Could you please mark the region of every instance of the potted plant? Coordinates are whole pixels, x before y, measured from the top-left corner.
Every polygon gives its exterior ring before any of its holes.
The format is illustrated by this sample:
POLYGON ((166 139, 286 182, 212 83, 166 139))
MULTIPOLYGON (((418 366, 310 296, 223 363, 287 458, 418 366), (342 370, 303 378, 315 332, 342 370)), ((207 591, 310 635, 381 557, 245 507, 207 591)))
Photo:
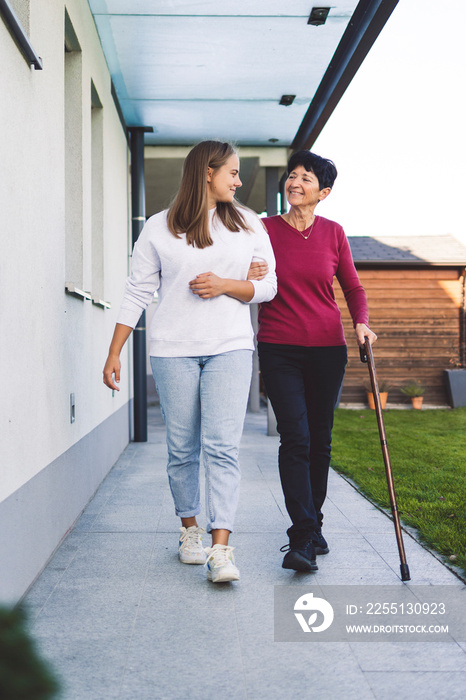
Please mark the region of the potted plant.
POLYGON ((416 409, 421 409, 423 401, 423 395, 425 392, 425 388, 420 382, 416 380, 411 382, 400 388, 400 391, 405 395, 411 398, 412 407, 416 409))
MULTIPOLYGON (((383 380, 378 379, 378 386, 381 404, 381 408, 384 409, 386 405, 389 391, 391 387, 389 383, 383 380)), ((368 404, 370 409, 375 410, 375 404, 374 397, 372 391, 372 387, 371 382, 368 380, 363 383, 363 384, 367 394, 367 398, 368 404)))

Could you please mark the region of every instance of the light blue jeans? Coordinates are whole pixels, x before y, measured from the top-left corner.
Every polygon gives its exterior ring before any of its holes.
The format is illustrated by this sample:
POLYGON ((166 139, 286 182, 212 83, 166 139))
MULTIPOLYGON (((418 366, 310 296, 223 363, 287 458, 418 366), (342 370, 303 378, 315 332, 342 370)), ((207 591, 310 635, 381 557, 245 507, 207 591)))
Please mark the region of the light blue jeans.
POLYGON ((200 357, 150 357, 151 364, 167 432, 167 443, 169 456, 167 470, 170 487, 174 501, 176 515, 182 518, 194 517, 200 513, 200 456, 202 447, 205 476, 207 531, 222 529, 233 531, 235 515, 239 497, 240 474, 238 455, 250 386, 252 366, 252 350, 237 350, 215 355, 200 357))

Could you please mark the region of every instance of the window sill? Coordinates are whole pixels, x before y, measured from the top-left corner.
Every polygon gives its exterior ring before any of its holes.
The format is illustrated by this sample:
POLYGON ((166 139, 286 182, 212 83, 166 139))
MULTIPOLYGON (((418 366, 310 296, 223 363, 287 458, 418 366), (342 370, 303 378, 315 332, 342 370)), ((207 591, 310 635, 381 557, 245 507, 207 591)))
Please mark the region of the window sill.
POLYGON ((92 292, 85 291, 79 288, 73 283, 65 283, 65 293, 83 301, 87 300, 91 301, 93 305, 103 309, 111 309, 111 303, 100 298, 96 296, 92 296, 92 292))

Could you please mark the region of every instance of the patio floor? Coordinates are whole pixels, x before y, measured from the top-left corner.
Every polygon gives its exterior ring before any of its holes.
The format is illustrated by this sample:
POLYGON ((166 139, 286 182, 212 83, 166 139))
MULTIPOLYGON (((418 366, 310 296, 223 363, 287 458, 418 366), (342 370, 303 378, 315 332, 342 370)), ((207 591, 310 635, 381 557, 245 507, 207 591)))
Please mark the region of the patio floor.
MULTIPOLYGON (((165 431, 157 406, 149 414, 149 442, 129 445, 26 597, 30 612, 32 633, 63 684, 62 698, 69 700, 184 700, 306 698, 356 700, 375 699, 417 700, 465 698, 466 681, 466 644, 461 642, 274 642, 274 587, 315 585, 402 586, 393 523, 337 474, 331 471, 323 532, 329 542, 330 554, 318 557, 318 572, 299 575, 281 568, 280 546, 287 542, 285 532, 289 524, 282 497, 277 468, 278 438, 266 436, 266 413, 248 414, 241 447, 243 479, 236 531, 231 539, 241 576, 240 582, 217 585, 207 582, 204 567, 181 565, 177 558, 178 520, 175 516, 166 475, 165 431)), ((466 586, 408 534, 403 537, 412 578, 410 584, 466 586)))

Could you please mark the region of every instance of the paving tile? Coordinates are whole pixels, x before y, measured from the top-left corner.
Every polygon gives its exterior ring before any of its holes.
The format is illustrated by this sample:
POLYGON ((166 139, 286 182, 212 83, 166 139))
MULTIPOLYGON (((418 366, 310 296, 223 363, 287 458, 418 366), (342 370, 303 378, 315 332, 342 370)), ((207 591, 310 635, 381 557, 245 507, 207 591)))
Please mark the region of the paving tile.
POLYGON ((159 510, 168 494, 157 485, 147 484, 124 484, 115 489, 104 505, 99 514, 101 517, 112 510, 118 510, 126 505, 130 502, 132 507, 136 510, 146 507, 151 508, 155 511, 159 510))
MULTIPOLYGON (((364 539, 377 551, 382 555, 386 553, 394 553, 398 555, 398 547, 394 527, 391 533, 364 533, 364 539)), ((406 554, 406 555, 419 551, 419 543, 407 534, 403 532, 403 542, 406 554)))
POLYGON ((366 672, 365 676, 377 700, 414 700, 464 700, 466 684, 466 672, 448 672, 403 671, 392 672, 366 672))
POLYGON ((457 671, 466 672, 466 653, 460 646, 453 642, 356 642, 351 644, 352 650, 360 666, 363 671, 381 671, 408 672, 419 671, 428 672, 435 668, 435 672, 457 671))
POLYGON ((389 534, 394 531, 393 524, 386 517, 381 514, 370 513, 366 515, 362 513, 352 516, 345 513, 350 523, 356 527, 356 529, 360 531, 363 536, 367 533, 384 533, 389 534))
POLYGON ((94 520, 89 529, 95 532, 156 532, 160 518, 160 510, 150 505, 136 507, 131 504, 123 504, 111 508, 107 508, 100 513, 94 520))
MULTIPOLYGON (((265 536, 268 533, 285 533, 288 524, 280 514, 275 511, 269 509, 265 512, 257 513, 249 513, 245 514, 244 511, 238 511, 235 523, 235 532, 240 533, 240 532, 261 533, 265 536)), ((288 541, 286 535, 284 535, 284 542, 288 541)))
POLYGON ((312 644, 282 643, 269 644, 254 642, 244 648, 243 659, 248 697, 255 698, 270 698, 275 699, 299 697, 343 698, 347 700, 373 700, 374 695, 356 661, 344 643, 334 645, 326 644, 324 649, 319 649, 312 644), (328 669, 326 673, 321 672, 323 668, 328 669))
POLYGON ((114 634, 97 636, 88 636, 78 639, 71 636, 63 637, 49 645, 39 641, 39 648, 43 656, 49 663, 61 686, 60 700, 112 700, 120 697, 120 689, 126 663, 127 651, 125 646, 118 645, 114 634))
MULTIPOLYGON (((409 554, 405 553, 410 572, 412 583, 425 584, 429 583, 438 585, 452 583, 458 581, 457 577, 429 552, 418 545, 417 548, 410 549, 409 554)), ((397 552, 385 552, 380 555, 393 569, 399 570, 399 557, 397 552)))
POLYGON ((80 517, 73 527, 73 531, 80 532, 87 532, 91 530, 93 526, 99 515, 100 510, 97 512, 84 512, 80 517))
POLYGON ((319 571, 315 573, 316 582, 320 585, 348 585, 377 586, 402 584, 399 573, 387 568, 376 568, 370 567, 364 568, 360 566, 350 569, 330 569, 320 566, 319 571))
POLYGON ((87 537, 87 533, 72 532, 57 551, 52 559, 31 587, 23 599, 23 602, 28 609, 30 618, 35 619, 55 589, 62 579, 67 569, 77 553, 80 547, 87 537))
POLYGON ((136 625, 131 645, 128 651, 127 668, 122 689, 122 697, 149 698, 197 698, 201 699, 218 697, 245 698, 245 692, 241 689, 242 667, 239 640, 235 628, 231 623, 231 613, 228 609, 191 606, 183 617, 179 618, 179 612, 183 610, 183 602, 173 601, 169 607, 159 606, 158 611, 153 610, 154 617, 140 616, 136 625))

